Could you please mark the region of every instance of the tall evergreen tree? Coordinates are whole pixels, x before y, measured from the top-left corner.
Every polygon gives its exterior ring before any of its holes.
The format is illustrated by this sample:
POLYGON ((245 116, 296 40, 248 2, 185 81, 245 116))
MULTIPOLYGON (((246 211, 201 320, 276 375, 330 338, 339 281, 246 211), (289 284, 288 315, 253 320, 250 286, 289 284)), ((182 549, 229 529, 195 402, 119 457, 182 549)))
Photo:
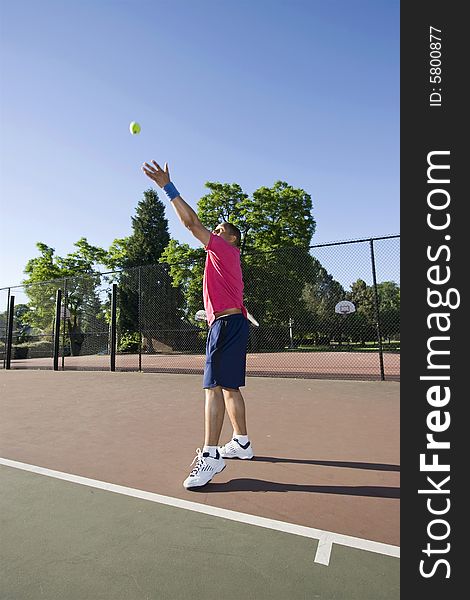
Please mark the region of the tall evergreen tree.
MULTIPOLYGON (((167 266, 158 264, 159 258, 171 239, 168 230, 168 221, 165 215, 165 206, 154 189, 147 189, 136 209, 136 214, 132 218, 132 235, 127 238, 116 240, 110 249, 110 265, 124 269, 120 279, 119 294, 119 310, 118 325, 121 337, 136 334, 141 331, 143 335, 145 348, 149 351, 155 351, 153 340, 168 341, 168 332, 178 324, 180 317, 178 306, 179 290, 172 286, 167 266)), ((135 343, 129 350, 136 351, 137 347, 135 343)))
POLYGON ((129 239, 127 249, 127 256, 123 265, 127 268, 157 263, 163 251, 169 242, 170 238, 168 230, 168 221, 165 215, 165 206, 154 189, 149 189, 144 192, 144 197, 138 204, 136 210, 136 214, 132 219, 132 228, 133 232, 129 239))

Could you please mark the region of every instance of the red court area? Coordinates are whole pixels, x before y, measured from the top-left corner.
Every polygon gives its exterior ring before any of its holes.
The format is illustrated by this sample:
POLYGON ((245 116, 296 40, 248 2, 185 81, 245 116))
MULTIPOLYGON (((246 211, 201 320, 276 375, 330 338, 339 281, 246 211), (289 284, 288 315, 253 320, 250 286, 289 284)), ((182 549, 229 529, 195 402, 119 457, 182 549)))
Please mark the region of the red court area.
MULTIPOLYGON (((263 376, 334 379, 381 380, 381 366, 378 352, 293 352, 281 353, 253 353, 247 355, 247 374, 253 376, 263 376)), ((203 374, 205 355, 183 354, 173 354, 143 354, 139 363, 139 355, 122 354, 116 356, 116 369, 123 371, 138 371, 140 367, 143 371, 150 372, 193 374, 203 374)), ((110 370, 110 357, 106 355, 87 355, 89 356, 65 357, 59 359, 59 369, 72 370, 110 370)), ((400 375, 400 353, 384 352, 383 357, 384 380, 399 381, 400 375)), ((43 369, 52 368, 52 358, 32 358, 24 360, 12 360, 12 369, 39 368, 43 369)))
MULTIPOLYGON (((289 378, 248 377, 243 393, 246 399, 249 431, 256 457, 251 461, 227 460, 227 468, 201 491, 187 491, 182 486, 197 448, 203 444, 203 393, 200 376, 154 373, 27 371, 0 371, 1 407, 0 456, 12 460, 195 502, 399 546, 399 386, 397 382, 312 380, 289 378)), ((228 440, 233 432, 226 417, 221 442, 228 440)))

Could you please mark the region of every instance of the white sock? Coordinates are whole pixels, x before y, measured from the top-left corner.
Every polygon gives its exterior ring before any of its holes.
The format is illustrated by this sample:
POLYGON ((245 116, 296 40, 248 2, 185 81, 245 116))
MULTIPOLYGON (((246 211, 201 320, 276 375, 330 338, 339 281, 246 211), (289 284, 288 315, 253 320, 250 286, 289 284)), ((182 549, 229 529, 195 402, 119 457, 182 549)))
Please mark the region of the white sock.
POLYGON ((204 446, 203 449, 203 453, 209 452, 210 457, 215 458, 217 455, 218 446, 204 446))
POLYGON ((244 444, 244 445, 248 443, 249 439, 247 435, 239 435, 235 434, 234 433, 233 438, 236 438, 239 442, 240 444, 244 444))

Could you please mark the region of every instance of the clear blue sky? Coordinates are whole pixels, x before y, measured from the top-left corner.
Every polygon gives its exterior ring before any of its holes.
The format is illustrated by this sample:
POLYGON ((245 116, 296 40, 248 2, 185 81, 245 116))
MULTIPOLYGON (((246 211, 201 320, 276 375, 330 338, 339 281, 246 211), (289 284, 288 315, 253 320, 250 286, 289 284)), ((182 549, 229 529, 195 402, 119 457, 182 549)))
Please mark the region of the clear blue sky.
MULTIPOLYGON (((169 161, 172 178, 184 197, 194 207, 205 191, 205 181, 238 182, 249 195, 261 185, 270 186, 279 179, 306 190, 312 197, 317 228, 312 243, 399 233, 399 0, 174 0, 170 1, 120 0, 0 0, 0 287, 19 284, 27 261, 38 254, 35 244, 40 241, 52 246, 61 257, 74 250, 73 243, 82 237, 106 250, 115 238, 129 235, 135 208, 150 183, 140 169, 143 160, 169 161), (132 119, 142 123, 141 135, 131 136, 127 126, 132 119)), ((197 246, 168 206, 169 230, 173 238, 197 246)))

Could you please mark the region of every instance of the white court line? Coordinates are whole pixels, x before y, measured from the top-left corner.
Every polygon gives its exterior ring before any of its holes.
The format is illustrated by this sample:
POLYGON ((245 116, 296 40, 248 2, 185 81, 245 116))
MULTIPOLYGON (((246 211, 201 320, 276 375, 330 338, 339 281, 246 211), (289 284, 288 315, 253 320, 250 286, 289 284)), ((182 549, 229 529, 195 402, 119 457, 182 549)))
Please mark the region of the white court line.
POLYGON ((184 509, 247 524, 318 540, 318 545, 314 562, 328 566, 333 543, 349 547, 397 558, 400 556, 400 548, 396 546, 298 525, 202 504, 185 500, 127 487, 53 470, 8 459, 0 458, 0 465, 14 468, 94 488, 170 506, 184 509))

